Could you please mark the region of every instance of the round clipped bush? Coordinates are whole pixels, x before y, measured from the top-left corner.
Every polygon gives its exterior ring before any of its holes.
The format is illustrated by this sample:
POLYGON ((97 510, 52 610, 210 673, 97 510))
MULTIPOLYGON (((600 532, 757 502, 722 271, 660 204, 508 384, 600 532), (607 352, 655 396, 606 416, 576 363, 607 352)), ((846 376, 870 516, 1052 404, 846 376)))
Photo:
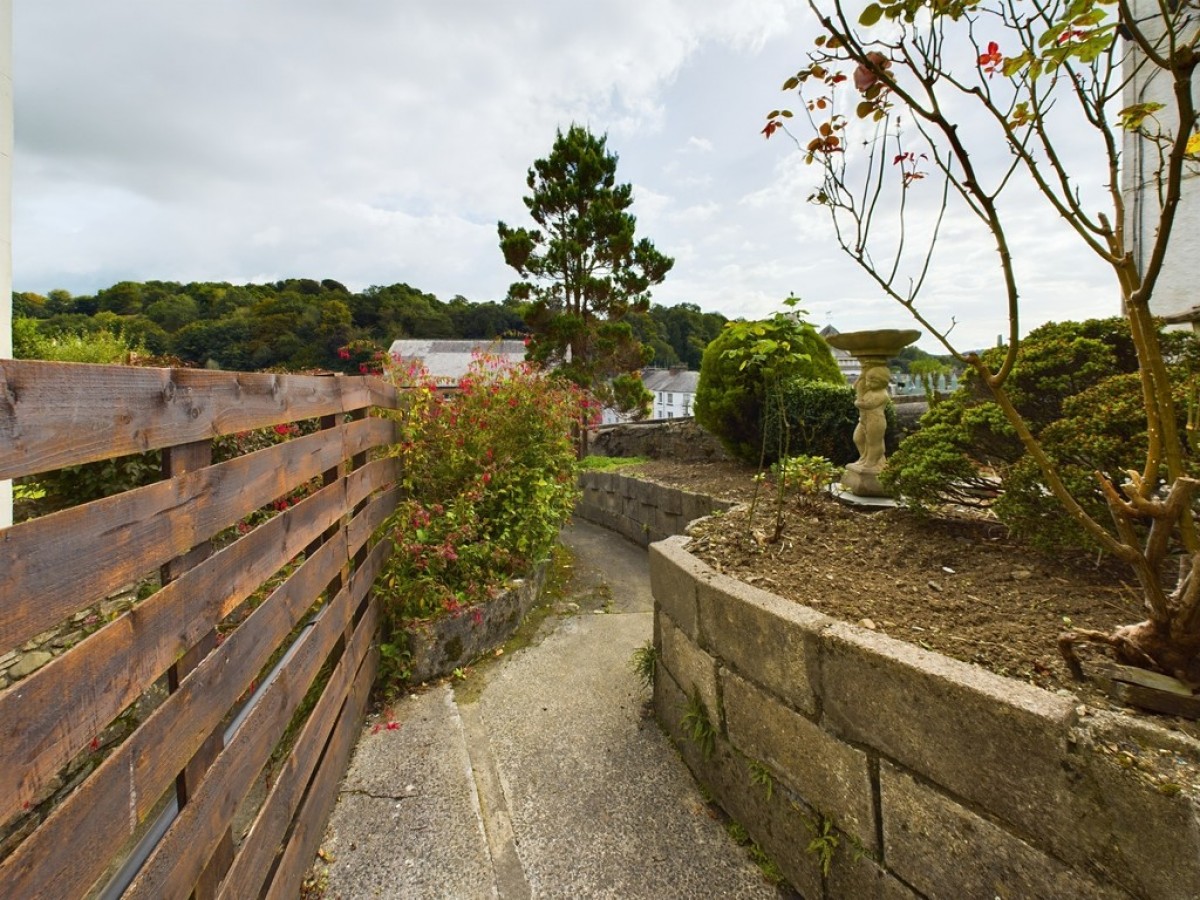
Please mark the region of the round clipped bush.
MULTIPOLYGON (((1142 394, 1128 323, 1120 318, 1048 324, 1033 330, 1023 341, 1007 391, 1071 493, 1089 515, 1097 519, 1108 513, 1096 474, 1100 471, 1119 485, 1128 469, 1139 469, 1146 450, 1146 422, 1142 394)), ((987 390, 969 372, 958 391, 924 415, 920 429, 906 438, 881 475, 882 482, 914 506, 933 506, 944 502, 991 507, 1016 535, 1043 549, 1094 548, 1094 543, 1049 492, 1037 462, 1026 455, 1018 436, 987 390)), ((1161 336, 1176 397, 1177 427, 1184 433, 1194 377, 1188 358, 1195 350, 1190 334, 1175 332, 1161 336)))
POLYGON ((829 348, 812 326, 784 313, 776 313, 772 318, 760 321, 728 323, 719 336, 709 344, 703 355, 694 408, 697 422, 716 437, 731 455, 747 463, 772 462, 780 456, 780 435, 764 431, 767 408, 781 406, 788 391, 796 382, 816 382, 844 386, 845 381, 829 348))
MULTIPOLYGON (((855 461, 859 454, 853 440, 853 434, 859 418, 859 411, 855 404, 855 389, 843 381, 836 383, 796 378, 783 385, 781 404, 768 404, 765 415, 765 426, 769 457, 775 459, 793 455, 823 457, 840 466, 855 461)), ((884 442, 888 453, 894 452, 898 443, 898 429, 894 407, 889 403, 886 408, 887 428, 884 442)))

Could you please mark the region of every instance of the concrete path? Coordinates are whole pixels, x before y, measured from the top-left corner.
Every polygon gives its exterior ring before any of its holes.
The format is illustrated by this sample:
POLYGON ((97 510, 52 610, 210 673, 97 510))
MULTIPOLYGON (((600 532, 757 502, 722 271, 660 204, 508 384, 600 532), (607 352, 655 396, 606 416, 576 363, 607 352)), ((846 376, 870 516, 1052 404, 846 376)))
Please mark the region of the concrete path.
POLYGON ((647 710, 648 690, 640 685, 628 664, 635 649, 651 639, 652 617, 646 551, 587 522, 575 522, 562 536, 576 556, 571 591, 529 646, 476 669, 465 681, 434 686, 395 705, 388 719, 368 723, 345 780, 323 846, 327 898, 776 898, 780 897, 710 811, 690 775, 647 710))

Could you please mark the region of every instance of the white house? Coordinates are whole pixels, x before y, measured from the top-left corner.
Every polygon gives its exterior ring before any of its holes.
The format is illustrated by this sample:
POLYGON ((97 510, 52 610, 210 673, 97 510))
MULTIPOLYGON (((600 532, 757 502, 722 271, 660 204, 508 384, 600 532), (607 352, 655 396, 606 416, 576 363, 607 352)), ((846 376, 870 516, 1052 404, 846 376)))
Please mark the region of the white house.
MULTIPOLYGON (((647 368, 641 373, 644 386, 653 396, 649 419, 668 419, 692 417, 695 395, 699 377, 699 372, 682 369, 647 368)), ((633 417, 606 407, 602 412, 601 425, 609 425, 629 421, 633 417)))
MULTIPOLYGON (((1161 274, 1151 299, 1151 307, 1155 314, 1179 322, 1200 318, 1193 308, 1200 304, 1200 293, 1197 288, 1195 260, 1200 253, 1200 192, 1197 188, 1200 173, 1193 163, 1186 164, 1181 197, 1161 274)), ((1154 176, 1160 167, 1155 145, 1132 131, 1124 131, 1122 148, 1121 187, 1125 202, 1125 226, 1131 250, 1142 271, 1151 251, 1162 205, 1154 176)), ((1147 63, 1132 41, 1125 39, 1127 54, 1123 60, 1125 83, 1123 101, 1125 107, 1148 103, 1164 104, 1148 122, 1148 127, 1159 127, 1172 138, 1179 128, 1177 108, 1172 92, 1170 79, 1157 67, 1147 63)), ((1150 0, 1131 0, 1132 15, 1151 41, 1161 41, 1165 28, 1158 3, 1150 0)), ((1190 33, 1198 26, 1193 15, 1184 17, 1183 29, 1190 33)), ((1200 76, 1194 76, 1194 86, 1200 85, 1200 76)))
POLYGON ((439 386, 456 385, 468 371, 471 364, 481 353, 499 357, 514 364, 525 361, 526 347, 522 340, 463 340, 401 339, 393 342, 388 353, 401 364, 420 362, 439 386))
MULTIPOLYGON (((850 352, 830 346, 830 349, 845 380, 850 384, 855 383, 861 373, 861 364, 850 352)), ((824 339, 840 333, 835 327, 830 324, 822 328, 819 333, 820 337, 824 339)))

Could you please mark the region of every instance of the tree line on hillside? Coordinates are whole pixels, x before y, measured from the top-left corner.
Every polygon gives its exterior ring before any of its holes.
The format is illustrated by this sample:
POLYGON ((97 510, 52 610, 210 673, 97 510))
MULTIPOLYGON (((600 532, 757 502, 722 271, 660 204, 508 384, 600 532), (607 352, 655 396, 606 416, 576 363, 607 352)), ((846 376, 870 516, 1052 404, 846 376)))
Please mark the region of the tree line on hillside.
MULTIPOLYGON (((62 289, 44 295, 28 292, 13 293, 14 330, 17 356, 36 354, 43 341, 118 334, 131 346, 189 365, 245 371, 269 369, 291 371, 318 369, 355 372, 367 359, 399 338, 487 340, 527 336, 526 305, 512 300, 473 302, 459 295, 447 302, 402 282, 353 292, 337 281, 297 278, 262 284, 147 282, 124 281, 90 295, 74 295, 62 289)), ((699 368, 702 351, 724 326, 727 318, 687 303, 669 307, 654 304, 646 312, 630 313, 628 321, 642 343, 653 351, 652 366, 699 368)))

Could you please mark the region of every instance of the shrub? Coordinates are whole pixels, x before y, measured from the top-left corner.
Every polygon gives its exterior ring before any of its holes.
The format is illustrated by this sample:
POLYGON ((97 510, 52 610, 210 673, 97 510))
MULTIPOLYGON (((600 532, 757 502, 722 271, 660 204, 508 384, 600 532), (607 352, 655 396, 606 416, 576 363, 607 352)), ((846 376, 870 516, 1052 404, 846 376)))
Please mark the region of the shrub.
MULTIPOLYGON (((768 456, 774 458, 790 454, 825 457, 840 466, 857 460, 858 452, 853 440, 853 433, 858 421, 859 412, 855 404, 855 390, 839 377, 839 384, 798 378, 787 382, 783 387, 780 404, 767 404, 764 427, 767 434, 768 456)), ((886 409, 888 426, 885 441, 888 452, 894 451, 899 443, 894 407, 889 403, 886 409)))
POLYGON ((772 472, 780 481, 781 491, 793 490, 803 497, 813 497, 818 495, 837 479, 840 470, 825 457, 800 455, 791 457, 782 457, 773 464, 772 472))
POLYGON ((102 328, 92 331, 66 332, 50 335, 43 333, 35 320, 17 317, 13 323, 15 357, 21 359, 35 359, 48 361, 111 364, 127 362, 133 353, 146 353, 140 343, 131 342, 122 332, 102 328))
MULTIPOLYGON (((1095 474, 1100 471, 1114 483, 1122 483, 1127 470, 1136 469, 1146 453, 1148 440, 1140 380, 1136 373, 1124 373, 1106 379, 1064 401, 1061 417, 1047 426, 1039 435, 1044 448, 1059 468, 1063 480, 1087 512, 1095 518, 1108 513, 1108 509, 1095 474)), ((1005 472, 1004 491, 995 504, 995 512, 1020 537, 1038 547, 1051 551, 1071 547, 1095 547, 1078 523, 1062 514, 1052 495, 1045 490, 1038 467, 1031 458, 1023 456, 1005 472)), ((1196 387, 1184 367, 1170 368, 1175 383, 1176 409, 1180 414, 1179 428, 1184 431, 1188 396, 1196 387)), ((1189 461, 1193 476, 1196 468, 1194 459, 1189 461)))
MULTIPOLYGON (((1081 505, 1095 518, 1108 515, 1095 473, 1103 472, 1119 484, 1126 469, 1139 469, 1146 450, 1146 420, 1128 324, 1122 318, 1050 324, 1031 331, 1022 344, 1009 384, 1010 396, 1081 505)), ((904 440, 880 478, 912 505, 927 506, 947 501, 975 505, 994 505, 994 511, 1017 534, 1046 550, 1095 545, 1046 490, 1038 465, 1024 454, 1020 441, 1005 416, 970 371, 957 392, 923 416, 920 429, 904 440)), ((1176 362, 1171 366, 1182 430, 1190 375, 1182 357, 1191 351, 1189 334, 1164 334, 1164 345, 1176 362)))
POLYGON ((781 389, 798 381, 844 384, 844 379, 830 350, 812 326, 784 313, 776 313, 772 318, 760 321, 728 323, 720 335, 706 348, 702 360, 694 408, 697 422, 716 437, 732 456, 750 464, 758 464, 765 454, 767 463, 780 456, 780 440, 777 435, 764 444, 764 420, 768 406, 779 403, 781 389))
POLYGON ((547 378, 526 364, 514 366, 484 355, 474 363, 452 396, 441 392, 421 369, 393 373, 410 401, 402 422, 402 440, 393 450, 402 462, 405 497, 385 527, 396 547, 383 577, 385 610, 390 628, 405 620, 458 612, 485 599, 549 552, 577 497, 575 450, 570 431, 584 401, 581 392, 561 379, 547 378))

